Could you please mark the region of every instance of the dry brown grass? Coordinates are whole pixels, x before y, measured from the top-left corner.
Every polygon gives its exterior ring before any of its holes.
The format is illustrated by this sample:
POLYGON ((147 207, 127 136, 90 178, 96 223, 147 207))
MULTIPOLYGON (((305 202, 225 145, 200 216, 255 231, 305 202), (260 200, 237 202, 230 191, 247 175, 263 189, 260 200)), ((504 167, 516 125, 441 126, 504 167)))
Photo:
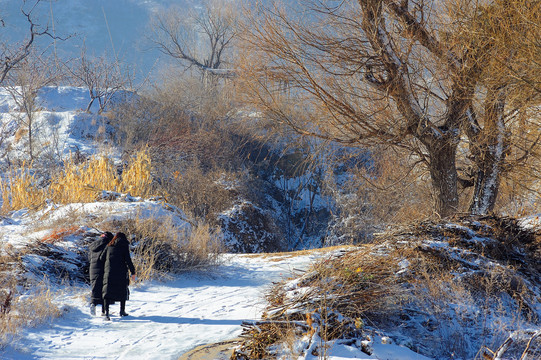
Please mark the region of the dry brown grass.
POLYGON ((62 311, 58 308, 54 302, 53 295, 45 283, 41 283, 32 292, 24 295, 14 295, 8 312, 0 313, 0 348, 5 346, 21 335, 22 328, 34 327, 38 325, 51 320, 61 315, 62 311))
MULTIPOLYGON (((301 297, 295 299, 295 306, 304 311, 311 312, 323 308, 341 313, 352 318, 357 318, 367 311, 375 313, 387 311, 389 306, 394 306, 398 300, 401 293, 396 285, 398 281, 391 276, 397 271, 397 258, 393 255, 386 257, 374 257, 371 247, 365 246, 345 253, 336 257, 332 257, 316 262, 308 273, 301 277, 302 286, 310 290, 301 297), (332 294, 332 298, 327 297, 327 294, 332 294), (325 301, 325 306, 322 305, 321 301, 325 301)), ((272 294, 269 298, 271 306, 269 312, 277 315, 282 314, 289 310, 291 304, 282 297, 285 293, 272 294)))
POLYGON ((298 256, 302 256, 317 253, 325 253, 330 252, 336 250, 353 250, 358 248, 358 246, 350 245, 338 245, 332 246, 319 248, 300 250, 288 252, 259 253, 251 254, 244 254, 243 256, 252 258, 256 258, 260 257, 268 259, 272 261, 281 261, 281 260, 298 256))
POLYGON ((319 338, 323 341, 362 334, 365 322, 383 331, 407 324, 412 330, 411 336, 424 342, 422 346, 443 357, 473 358, 472 345, 478 344, 476 351, 484 344, 492 345, 511 331, 535 323, 539 287, 535 285, 541 269, 538 259, 541 243, 539 236, 532 232, 520 228, 513 218, 486 217, 455 219, 457 225, 430 221, 395 227, 393 231, 379 234, 373 244, 358 247, 315 263, 310 270, 293 281, 280 284, 271 289, 267 297, 269 304, 264 318, 275 326, 269 327, 256 338, 249 338, 254 329, 247 328, 244 354, 250 358, 250 349, 258 349, 260 339, 267 335, 282 343, 281 337, 286 335, 286 324, 296 323, 307 325, 306 315, 310 314, 319 338))
POLYGON ((208 225, 202 224, 196 224, 190 227, 180 228, 173 225, 171 218, 143 218, 137 215, 135 218, 111 224, 101 224, 106 228, 112 229, 123 232, 132 237, 133 260, 139 280, 143 281, 154 278, 159 278, 165 276, 169 273, 177 273, 190 270, 207 269, 216 265, 220 262, 220 255, 223 251, 219 234, 208 225))
POLYGON ((4 212, 12 210, 21 209, 26 207, 34 209, 44 204, 47 197, 46 191, 40 188, 34 175, 31 170, 31 166, 23 162, 21 169, 17 172, 13 172, 9 174, 6 180, 0 179, 0 190, 2 194, 3 201, 2 206, 2 211, 4 212))
POLYGON ((266 297, 269 304, 262 321, 253 326, 246 324, 243 336, 246 340, 242 347, 236 353, 236 359, 262 359, 272 355, 269 351, 269 345, 277 343, 286 349, 290 348, 292 334, 298 338, 306 334, 310 335, 314 341, 320 342, 317 347, 320 355, 324 356, 326 352, 326 342, 345 336, 359 335, 363 325, 360 319, 366 312, 377 313, 384 313, 399 302, 402 292, 392 274, 396 272, 396 259, 392 257, 382 257, 374 261, 371 246, 361 247, 340 247, 342 252, 331 252, 329 256, 313 264, 311 268, 297 279, 293 290, 287 282, 272 288, 266 297))
POLYGON ((24 127, 19 127, 15 134, 15 143, 18 143, 22 138, 26 137, 28 133, 28 129, 24 127))
POLYGON ((18 172, 10 174, 7 180, 0 183, 3 199, 2 212, 27 208, 35 209, 45 205, 46 199, 50 199, 56 203, 63 204, 82 202, 95 202, 99 191, 106 190, 129 193, 133 196, 147 197, 151 195, 163 195, 153 184, 151 172, 152 168, 151 160, 146 150, 142 150, 130 158, 123 170, 121 176, 117 175, 117 169, 111 160, 104 156, 92 158, 85 162, 81 163, 73 156, 65 162, 64 167, 60 172, 53 175, 48 187, 41 186, 33 174, 31 164, 22 167, 18 172))

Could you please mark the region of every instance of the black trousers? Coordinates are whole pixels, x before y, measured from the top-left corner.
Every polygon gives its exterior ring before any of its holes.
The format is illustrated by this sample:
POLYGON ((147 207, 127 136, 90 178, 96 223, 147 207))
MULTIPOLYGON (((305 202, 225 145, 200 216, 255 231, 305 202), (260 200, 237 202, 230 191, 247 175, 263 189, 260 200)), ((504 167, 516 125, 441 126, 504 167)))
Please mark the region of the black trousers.
MULTIPOLYGON (((104 307, 105 313, 108 317, 109 313, 109 308, 110 304, 114 303, 114 301, 106 298, 104 300, 104 307)), ((125 313, 125 308, 126 300, 121 300, 120 303, 120 313, 125 313)))

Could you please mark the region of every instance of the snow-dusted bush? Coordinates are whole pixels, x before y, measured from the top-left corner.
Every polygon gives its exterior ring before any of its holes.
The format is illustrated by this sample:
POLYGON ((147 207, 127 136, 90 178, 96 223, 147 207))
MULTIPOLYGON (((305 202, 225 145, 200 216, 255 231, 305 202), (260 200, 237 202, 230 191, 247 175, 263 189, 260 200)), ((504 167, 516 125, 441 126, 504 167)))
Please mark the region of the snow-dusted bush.
POLYGON ((237 253, 251 253, 274 252, 281 251, 286 247, 284 243, 283 238, 279 236, 280 232, 276 224, 269 213, 249 202, 245 201, 236 205, 219 215, 219 221, 224 237, 224 245, 229 251, 237 253))
MULTIPOLYGON (((539 260, 541 242, 535 230, 525 229, 516 219, 492 217, 465 218, 450 222, 420 222, 407 226, 395 226, 393 230, 376 236, 375 243, 357 248, 347 249, 315 264, 312 269, 299 277, 276 286, 268 295, 269 304, 264 321, 275 325, 264 330, 274 336, 277 326, 282 329, 297 328, 298 337, 306 332, 306 319, 309 315, 316 335, 325 341, 386 335, 398 344, 430 357, 440 359, 474 359, 482 347, 496 349, 512 333, 540 329, 541 289, 539 282, 541 271, 539 260)), ((527 344, 523 343, 517 354, 506 353, 506 356, 519 356, 527 344)), ((244 348, 249 349, 257 339, 253 337, 244 348)))
POLYGON ((220 169, 206 170, 199 161, 195 160, 186 163, 174 173, 171 180, 167 182, 164 186, 169 194, 168 200, 180 207, 194 218, 215 225, 216 223, 215 219, 217 214, 228 208, 235 198, 236 192, 223 184, 226 180, 233 183, 237 182, 238 174, 220 169))

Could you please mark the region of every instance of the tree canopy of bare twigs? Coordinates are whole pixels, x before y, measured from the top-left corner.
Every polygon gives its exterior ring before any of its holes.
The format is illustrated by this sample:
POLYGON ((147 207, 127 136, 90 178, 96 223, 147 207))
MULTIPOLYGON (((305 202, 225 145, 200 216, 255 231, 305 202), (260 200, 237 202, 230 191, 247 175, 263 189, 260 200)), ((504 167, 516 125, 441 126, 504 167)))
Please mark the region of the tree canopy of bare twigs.
POLYGON ((90 112, 92 106, 97 99, 99 106, 98 113, 102 113, 116 93, 124 87, 128 81, 130 75, 125 72, 123 73, 118 63, 108 60, 106 56, 93 57, 87 54, 85 47, 83 47, 79 58, 66 66, 68 72, 77 84, 85 87, 88 91, 90 100, 85 111, 90 112))
POLYGON ((187 15, 179 9, 172 8, 158 14, 151 24, 151 33, 150 40, 162 53, 175 59, 186 69, 194 67, 204 75, 208 73, 213 74, 223 67, 227 51, 231 47, 236 34, 235 17, 231 3, 220 1, 206 0, 199 11, 187 15))
POLYGON ((493 211, 502 178, 524 164, 536 150, 540 138, 539 123, 540 87, 539 47, 531 46, 541 39, 541 2, 525 0, 443 0, 439 1, 391 0, 320 1, 300 1, 301 10, 276 5, 266 6, 260 5, 248 16, 247 25, 241 32, 249 49, 246 70, 249 99, 275 120, 293 127, 298 133, 328 139, 351 146, 382 144, 403 148, 415 154, 430 174, 435 212, 444 217, 459 212, 459 188, 473 187, 468 211, 476 215, 493 211), (288 92, 279 91, 287 84, 288 92))
MULTIPOLYGON (((32 18, 32 13, 41 0, 36 0, 27 11, 24 6, 28 2, 25 0, 22 3, 21 13, 26 19, 28 23, 28 36, 19 44, 0 43, 0 84, 2 84, 11 70, 15 68, 26 58, 30 55, 35 39, 41 36, 48 36, 54 39, 62 39, 52 35, 49 31, 48 26, 42 27, 32 18)), ((0 26, 4 28, 5 24, 4 19, 0 19, 0 26)), ((5 29, 0 29, 1 31, 5 29)))

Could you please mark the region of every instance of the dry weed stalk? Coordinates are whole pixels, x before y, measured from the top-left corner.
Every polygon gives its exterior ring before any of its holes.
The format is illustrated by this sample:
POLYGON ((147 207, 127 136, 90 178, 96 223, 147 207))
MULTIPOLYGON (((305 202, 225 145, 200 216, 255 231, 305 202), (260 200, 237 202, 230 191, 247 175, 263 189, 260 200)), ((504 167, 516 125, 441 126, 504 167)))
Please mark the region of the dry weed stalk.
POLYGON ((101 190, 120 190, 120 180, 116 174, 116 169, 113 163, 107 157, 92 158, 84 163, 79 163, 75 157, 71 157, 65 163, 62 171, 51 178, 51 184, 47 190, 51 199, 58 203, 91 202, 96 200, 96 189, 101 190))
POLYGON ((13 172, 9 174, 6 180, 0 179, 0 190, 2 193, 2 210, 5 211, 21 209, 27 207, 32 209, 40 206, 45 203, 47 196, 46 191, 38 187, 37 180, 31 170, 31 164, 24 163, 18 173, 13 172))
POLYGON ((120 192, 127 192, 134 196, 148 197, 154 189, 152 187, 152 183, 153 179, 151 173, 152 166, 151 165, 151 160, 148 151, 144 150, 136 153, 135 157, 132 158, 122 175, 120 186, 120 192))

